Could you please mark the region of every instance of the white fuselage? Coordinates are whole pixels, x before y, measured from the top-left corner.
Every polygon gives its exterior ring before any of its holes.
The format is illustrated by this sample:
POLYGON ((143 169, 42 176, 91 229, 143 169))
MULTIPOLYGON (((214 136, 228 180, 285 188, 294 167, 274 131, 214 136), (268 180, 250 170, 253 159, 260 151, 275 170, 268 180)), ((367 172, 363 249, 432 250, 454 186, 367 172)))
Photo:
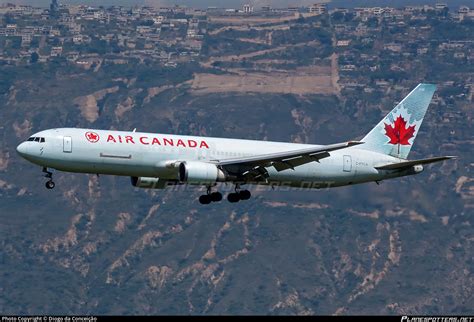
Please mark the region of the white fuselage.
MULTIPOLYGON (((190 136, 118 131, 67 128, 59 128, 38 132, 32 136, 44 138, 44 142, 26 141, 16 149, 25 159, 42 166, 70 172, 104 174, 138 177, 156 177, 162 180, 177 180, 178 176, 177 168, 173 166, 178 161, 198 161, 209 162, 220 160, 302 149, 317 146, 313 145, 263 141, 190 136)), ((377 170, 375 166, 387 163, 400 162, 400 159, 355 147, 330 152, 330 156, 323 159, 279 172, 272 166, 267 168, 269 176, 263 184, 279 184, 310 188, 332 187, 372 181, 376 181, 417 173, 412 170, 397 171, 377 170)))

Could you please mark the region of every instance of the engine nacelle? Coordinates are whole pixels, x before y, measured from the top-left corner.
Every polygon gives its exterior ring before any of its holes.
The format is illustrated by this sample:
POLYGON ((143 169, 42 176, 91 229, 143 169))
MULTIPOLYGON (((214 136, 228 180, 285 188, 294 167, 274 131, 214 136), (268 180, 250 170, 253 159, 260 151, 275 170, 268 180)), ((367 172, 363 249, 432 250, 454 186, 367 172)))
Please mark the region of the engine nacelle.
POLYGON ((190 184, 201 184, 199 185, 213 184, 217 182, 221 182, 226 180, 226 176, 222 170, 218 168, 215 164, 197 161, 184 161, 179 164, 179 181, 190 184))
POLYGON ((131 177, 131 182, 134 187, 149 189, 164 189, 169 183, 168 181, 153 177, 131 177))

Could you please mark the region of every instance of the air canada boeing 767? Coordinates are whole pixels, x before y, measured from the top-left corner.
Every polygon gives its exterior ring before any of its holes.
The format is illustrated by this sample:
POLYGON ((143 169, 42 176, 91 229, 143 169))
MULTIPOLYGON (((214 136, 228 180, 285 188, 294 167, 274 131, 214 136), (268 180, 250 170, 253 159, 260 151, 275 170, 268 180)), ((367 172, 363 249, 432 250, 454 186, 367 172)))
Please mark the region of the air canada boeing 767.
POLYGON ((42 166, 47 178, 46 187, 51 190, 55 185, 49 168, 70 172, 129 176, 134 187, 159 189, 171 184, 190 184, 207 186, 207 194, 200 196, 199 200, 203 205, 222 200, 222 193, 212 190, 219 182, 229 182, 235 186, 235 192, 229 193, 227 199, 231 202, 250 199, 250 191, 240 188, 246 184, 284 185, 305 188, 316 188, 335 187, 368 182, 375 182, 419 173, 423 171, 423 165, 452 158, 448 156, 435 157, 417 160, 406 160, 409 154, 435 90, 437 86, 430 84, 420 84, 410 93, 360 141, 350 141, 327 145, 316 145, 163 134, 70 128, 49 129, 36 133, 18 146, 17 151, 25 159, 35 164, 42 166))

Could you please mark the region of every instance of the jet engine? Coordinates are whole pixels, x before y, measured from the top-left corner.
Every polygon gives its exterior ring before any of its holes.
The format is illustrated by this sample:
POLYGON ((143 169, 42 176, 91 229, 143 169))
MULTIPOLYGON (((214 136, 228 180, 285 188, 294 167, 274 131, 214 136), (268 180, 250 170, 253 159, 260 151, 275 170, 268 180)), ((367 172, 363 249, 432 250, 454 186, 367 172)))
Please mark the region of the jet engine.
POLYGON ((131 177, 131 182, 134 187, 149 189, 164 189, 168 185, 168 181, 153 177, 131 177))
POLYGON ((221 182, 226 180, 226 176, 224 172, 215 165, 215 164, 197 161, 184 161, 179 164, 179 181, 190 184, 199 184, 204 185, 209 184, 213 184, 217 182, 221 182))

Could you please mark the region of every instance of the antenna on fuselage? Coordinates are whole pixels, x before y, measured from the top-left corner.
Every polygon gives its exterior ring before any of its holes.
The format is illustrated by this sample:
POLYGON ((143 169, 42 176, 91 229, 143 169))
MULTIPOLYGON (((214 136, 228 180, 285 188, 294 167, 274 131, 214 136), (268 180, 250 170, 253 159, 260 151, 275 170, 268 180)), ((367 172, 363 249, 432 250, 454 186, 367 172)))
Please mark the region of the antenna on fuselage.
POLYGON ((132 132, 136 132, 136 128, 134 128, 132 132))

